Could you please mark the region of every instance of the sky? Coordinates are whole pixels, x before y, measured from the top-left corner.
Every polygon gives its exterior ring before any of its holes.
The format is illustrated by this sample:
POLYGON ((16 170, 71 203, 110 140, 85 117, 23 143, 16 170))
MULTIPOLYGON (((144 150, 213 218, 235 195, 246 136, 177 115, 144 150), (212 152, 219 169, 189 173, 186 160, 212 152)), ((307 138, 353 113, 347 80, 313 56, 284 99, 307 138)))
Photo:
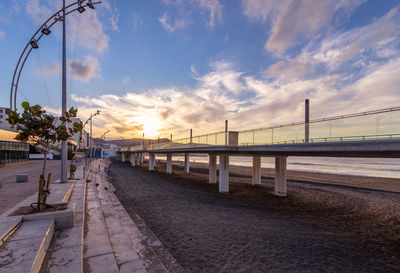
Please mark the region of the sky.
MULTIPOLYGON (((227 119, 231 130, 239 130, 266 127, 304 120, 304 99, 310 99, 312 119, 399 106, 400 92, 400 2, 396 0, 143 0, 103 0, 94 10, 88 9, 82 14, 75 12, 67 16, 67 86, 68 106, 78 107, 78 115, 84 121, 98 109, 102 112, 93 119, 94 136, 98 137, 108 130, 107 138, 134 138, 144 134, 148 137, 188 137, 190 128, 197 135, 223 130, 227 119)), ((62 0, 0 0, 0 106, 9 107, 11 79, 20 54, 32 36, 47 18, 61 8, 62 0)), ((61 113, 61 89, 62 23, 58 22, 51 29, 52 33, 39 41, 39 49, 32 50, 21 75, 17 99, 19 106, 22 101, 43 105, 50 113, 61 113)))

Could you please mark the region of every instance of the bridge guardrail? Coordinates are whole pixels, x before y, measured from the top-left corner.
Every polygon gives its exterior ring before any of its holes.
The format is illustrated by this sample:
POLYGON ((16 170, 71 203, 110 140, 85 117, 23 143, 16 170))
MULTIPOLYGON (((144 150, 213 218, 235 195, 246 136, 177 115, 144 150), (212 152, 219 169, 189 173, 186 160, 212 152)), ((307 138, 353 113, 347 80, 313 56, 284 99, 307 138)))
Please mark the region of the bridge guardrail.
MULTIPOLYGON (((227 145, 232 146, 263 145, 305 143, 344 141, 385 139, 396 138, 400 138, 400 107, 372 111, 313 120, 308 123, 300 122, 271 127, 233 132, 219 132, 180 139, 170 142, 151 144, 145 149, 149 151, 153 150, 183 148, 209 146, 220 146, 227 145), (307 125, 309 128, 309 140, 306 141, 305 134, 307 125), (231 134, 234 136, 232 139, 231 134)), ((143 145, 129 148, 131 151, 138 150, 143 150, 143 145)))

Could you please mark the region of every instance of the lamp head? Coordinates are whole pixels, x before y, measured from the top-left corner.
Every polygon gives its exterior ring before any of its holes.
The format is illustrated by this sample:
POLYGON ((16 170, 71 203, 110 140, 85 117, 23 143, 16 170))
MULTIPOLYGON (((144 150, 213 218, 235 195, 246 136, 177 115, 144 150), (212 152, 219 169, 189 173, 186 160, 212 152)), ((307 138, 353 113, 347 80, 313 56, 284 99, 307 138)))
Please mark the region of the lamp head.
POLYGON ((78 9, 77 9, 79 13, 83 13, 85 10, 85 8, 83 6, 79 5, 78 9))

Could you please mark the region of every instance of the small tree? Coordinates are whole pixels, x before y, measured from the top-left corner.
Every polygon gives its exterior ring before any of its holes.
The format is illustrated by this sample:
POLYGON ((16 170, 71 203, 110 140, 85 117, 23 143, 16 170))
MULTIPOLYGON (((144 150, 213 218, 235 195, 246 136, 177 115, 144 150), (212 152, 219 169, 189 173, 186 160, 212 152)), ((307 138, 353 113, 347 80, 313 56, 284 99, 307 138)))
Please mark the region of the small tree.
POLYGON ((22 102, 22 106, 24 110, 22 114, 20 114, 12 110, 7 119, 8 122, 12 125, 18 125, 22 128, 14 139, 24 142, 32 141, 36 147, 41 148, 44 153, 44 159, 42 171, 39 182, 38 203, 38 210, 41 211, 45 210, 47 195, 50 194, 49 187, 51 174, 48 175, 47 184, 45 180, 44 181, 48 153, 49 151, 49 145, 61 141, 67 140, 75 133, 82 131, 83 127, 82 122, 73 122, 72 127, 67 126, 72 122, 71 118, 76 117, 78 111, 72 107, 66 112, 64 117, 59 118, 60 122, 57 122, 56 118, 48 113, 39 105, 30 106, 29 102, 22 102))

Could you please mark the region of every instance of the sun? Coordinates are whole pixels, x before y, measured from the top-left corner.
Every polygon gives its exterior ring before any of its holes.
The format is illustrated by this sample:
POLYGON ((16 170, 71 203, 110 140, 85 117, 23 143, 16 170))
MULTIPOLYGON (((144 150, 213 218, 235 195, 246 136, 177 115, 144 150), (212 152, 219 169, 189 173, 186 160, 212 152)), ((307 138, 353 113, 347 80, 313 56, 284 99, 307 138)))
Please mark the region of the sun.
POLYGON ((141 117, 138 121, 139 123, 143 125, 143 132, 146 138, 147 137, 156 137, 158 134, 159 136, 159 130, 160 130, 162 126, 161 121, 157 118, 149 116, 145 116, 147 117, 141 117))

